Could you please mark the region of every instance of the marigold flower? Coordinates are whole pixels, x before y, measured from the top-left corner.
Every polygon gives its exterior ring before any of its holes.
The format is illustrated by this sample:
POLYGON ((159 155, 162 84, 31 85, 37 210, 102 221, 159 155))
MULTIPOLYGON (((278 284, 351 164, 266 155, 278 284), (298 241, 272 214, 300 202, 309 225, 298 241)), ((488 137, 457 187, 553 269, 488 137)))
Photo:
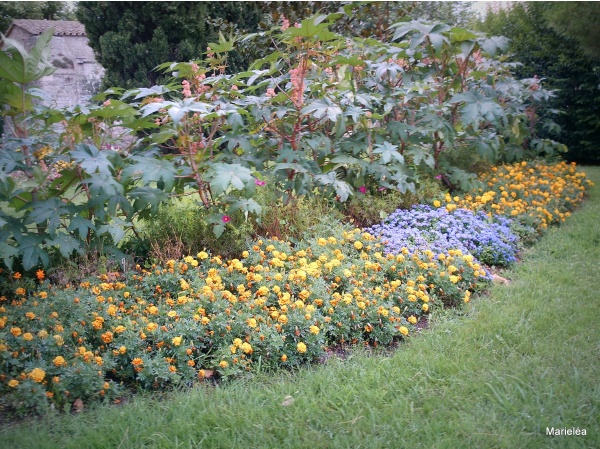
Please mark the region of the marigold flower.
POLYGON ((40 383, 44 380, 46 374, 45 371, 40 368, 34 368, 28 375, 28 377, 35 381, 35 382, 40 383))
POLYGON ((53 359, 53 364, 58 367, 62 366, 67 364, 66 360, 61 356, 58 356, 53 359))
POLYGON ((17 381, 19 380, 13 379, 8 382, 8 386, 12 388, 16 388, 19 384, 21 382, 17 381))
POLYGON ((299 353, 305 353, 307 351, 307 347, 305 343, 301 342, 300 341, 297 345, 297 349, 299 353))
POLYGON ((16 271, 13 275, 13 278, 17 280, 21 278, 22 277, 21 273, 17 272, 16 271))
POLYGON ((11 334, 16 337, 20 336, 22 333, 21 329, 18 327, 12 327, 10 331, 11 334))
POLYGON ((181 336, 177 336, 172 339, 172 343, 174 346, 178 346, 180 345, 182 341, 182 337, 181 336))
POLYGON ((229 365, 227 361, 222 360, 221 362, 220 360, 219 366, 224 369, 228 367, 228 365, 229 365))
POLYGON ((45 278, 45 274, 43 270, 40 269, 36 271, 36 278, 41 281, 45 278))

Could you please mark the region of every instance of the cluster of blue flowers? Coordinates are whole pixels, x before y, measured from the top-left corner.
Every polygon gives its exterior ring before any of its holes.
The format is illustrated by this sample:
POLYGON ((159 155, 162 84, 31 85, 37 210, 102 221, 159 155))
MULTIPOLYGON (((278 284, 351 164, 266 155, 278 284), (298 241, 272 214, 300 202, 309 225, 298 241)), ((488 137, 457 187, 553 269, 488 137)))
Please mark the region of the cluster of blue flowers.
POLYGON ((502 217, 496 217, 492 220, 482 212, 477 213, 464 209, 458 209, 450 213, 444 208, 435 208, 425 205, 418 205, 408 210, 400 209, 389 215, 383 222, 368 229, 371 234, 381 237, 386 243, 386 252, 397 253, 405 246, 411 253, 416 250, 421 251, 427 249, 439 254, 450 249, 459 249, 466 254, 471 254, 481 263, 487 265, 506 266, 516 261, 519 239, 510 229, 510 219, 502 217))

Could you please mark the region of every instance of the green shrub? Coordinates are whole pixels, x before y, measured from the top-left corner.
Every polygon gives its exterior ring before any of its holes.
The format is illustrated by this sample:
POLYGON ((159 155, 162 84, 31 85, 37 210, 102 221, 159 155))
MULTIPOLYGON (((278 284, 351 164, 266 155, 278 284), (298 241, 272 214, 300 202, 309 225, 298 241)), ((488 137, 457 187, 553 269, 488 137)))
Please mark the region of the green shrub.
POLYGON ((163 263, 171 259, 179 259, 202 250, 228 258, 237 258, 246 247, 254 232, 252 223, 246 220, 241 210, 226 218, 230 219, 226 224, 227 232, 218 237, 214 234, 212 225, 208 220, 208 211, 202 206, 188 198, 171 200, 165 205, 161 206, 155 218, 141 222, 142 231, 138 237, 132 239, 125 244, 124 248, 137 257, 154 259, 163 263))

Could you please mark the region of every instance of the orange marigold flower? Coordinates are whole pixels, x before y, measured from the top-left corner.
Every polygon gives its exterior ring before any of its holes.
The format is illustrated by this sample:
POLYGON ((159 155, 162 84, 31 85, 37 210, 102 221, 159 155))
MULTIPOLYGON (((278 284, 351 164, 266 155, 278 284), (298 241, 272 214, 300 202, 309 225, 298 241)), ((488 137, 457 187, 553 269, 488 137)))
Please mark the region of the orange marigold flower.
POLYGON ((41 281, 45 278, 45 274, 43 270, 40 269, 36 271, 36 278, 41 281))

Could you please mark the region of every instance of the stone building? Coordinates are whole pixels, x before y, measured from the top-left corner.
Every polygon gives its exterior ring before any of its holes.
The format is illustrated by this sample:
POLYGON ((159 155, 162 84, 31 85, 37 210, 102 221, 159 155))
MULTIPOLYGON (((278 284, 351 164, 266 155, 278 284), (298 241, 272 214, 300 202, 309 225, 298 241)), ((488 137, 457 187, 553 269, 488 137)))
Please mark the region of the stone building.
POLYGON ((49 106, 59 107, 67 107, 79 104, 86 104, 89 100, 99 89, 104 73, 103 68, 96 62, 93 51, 89 46, 84 26, 78 21, 63 21, 15 19, 5 34, 6 37, 20 42, 27 50, 31 49, 39 36, 50 28, 54 30, 51 42, 51 62, 57 70, 39 81, 38 87, 45 91, 48 96, 50 102, 49 106))

